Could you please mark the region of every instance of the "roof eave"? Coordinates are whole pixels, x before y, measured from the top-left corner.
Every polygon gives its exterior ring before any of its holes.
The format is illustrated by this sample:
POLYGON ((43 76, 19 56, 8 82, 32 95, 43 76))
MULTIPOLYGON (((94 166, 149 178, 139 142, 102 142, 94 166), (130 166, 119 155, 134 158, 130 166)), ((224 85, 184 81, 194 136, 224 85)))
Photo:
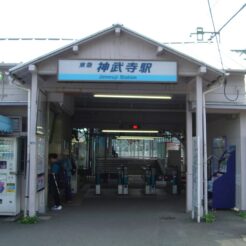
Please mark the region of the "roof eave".
POLYGON ((34 59, 24 63, 18 65, 10 69, 9 71, 11 74, 19 71, 32 64, 36 64, 45 60, 53 56, 57 55, 70 49, 74 46, 94 39, 103 34, 109 33, 110 32, 115 29, 115 26, 111 26, 113 27, 108 28, 96 33, 79 40, 73 42, 61 48, 55 50, 44 55, 38 57, 34 59))
POLYGON ((174 49, 170 48, 170 47, 156 41, 136 32, 126 28, 122 25, 117 24, 89 36, 85 38, 72 42, 72 43, 65 46, 56 50, 34 59, 25 63, 20 64, 14 67, 9 70, 10 74, 18 73, 20 71, 26 68, 30 65, 32 64, 36 64, 50 58, 51 57, 57 55, 70 49, 75 45, 80 45, 84 43, 92 40, 98 37, 106 34, 111 32, 115 30, 115 28, 120 28, 124 31, 129 34, 145 41, 156 46, 158 46, 162 47, 169 52, 182 58, 198 65, 199 66, 206 66, 209 70, 218 74, 219 75, 223 75, 226 73, 225 72, 212 66, 187 55, 174 49))
POLYGON ((222 70, 214 67, 204 62, 200 61, 181 52, 169 47, 162 43, 160 43, 143 35, 129 29, 123 27, 125 31, 132 35, 133 36, 135 36, 154 45, 162 47, 168 51, 169 52, 182 58, 198 65, 199 66, 206 66, 209 70, 219 74, 220 75, 225 75, 225 72, 222 70))
POLYGON ((226 69, 226 72, 231 73, 237 73, 242 74, 246 74, 246 69, 226 69))

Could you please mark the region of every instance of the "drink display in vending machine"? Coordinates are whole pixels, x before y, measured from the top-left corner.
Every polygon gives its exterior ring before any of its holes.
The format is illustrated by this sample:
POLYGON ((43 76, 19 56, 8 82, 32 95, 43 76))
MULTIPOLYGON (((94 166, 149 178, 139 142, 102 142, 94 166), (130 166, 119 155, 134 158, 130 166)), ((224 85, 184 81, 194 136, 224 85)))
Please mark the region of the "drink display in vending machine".
POLYGON ((0 215, 17 215, 20 211, 20 194, 19 190, 20 188, 18 172, 19 172, 18 143, 17 138, 11 137, 0 137, 0 215))

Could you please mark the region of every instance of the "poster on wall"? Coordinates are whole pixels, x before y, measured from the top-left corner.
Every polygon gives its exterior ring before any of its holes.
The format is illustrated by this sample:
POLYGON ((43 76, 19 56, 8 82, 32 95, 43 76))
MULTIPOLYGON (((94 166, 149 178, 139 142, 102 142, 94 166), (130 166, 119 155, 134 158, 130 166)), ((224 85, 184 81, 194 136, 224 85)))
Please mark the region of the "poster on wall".
POLYGON ((192 146, 192 191, 192 219, 196 219, 199 224, 201 216, 201 212, 200 185, 200 181, 201 183, 200 176, 200 155, 199 150, 200 152, 199 143, 199 138, 197 137, 193 137, 192 146))
MULTIPOLYGON (((215 173, 219 171, 219 164, 218 160, 222 157, 224 153, 227 148, 227 142, 226 137, 223 136, 219 137, 213 138, 212 147, 212 156, 213 154, 214 158, 212 158, 212 162, 211 169, 212 167, 211 173, 215 173)), ((226 173, 226 170, 225 171, 226 173)))
POLYGON ((37 118, 36 133, 39 135, 45 135, 46 131, 46 124, 47 100, 47 96, 40 90, 39 89, 38 98, 38 103, 37 118))
POLYGON ((167 142, 166 145, 167 151, 172 150, 176 150, 177 152, 180 148, 180 144, 179 143, 167 142))
POLYGON ((37 186, 36 190, 39 191, 43 190, 45 187, 45 177, 44 172, 43 174, 39 174, 37 177, 37 186))
POLYGON ((16 191, 16 184, 14 183, 7 183, 6 188, 6 192, 11 193, 17 192, 16 191))
POLYGON ((7 174, 3 173, 0 173, 0 195, 5 193, 6 191, 6 186, 7 178, 7 174))
POLYGON ((45 172, 45 137, 41 136, 37 136, 37 173, 38 175, 45 172))

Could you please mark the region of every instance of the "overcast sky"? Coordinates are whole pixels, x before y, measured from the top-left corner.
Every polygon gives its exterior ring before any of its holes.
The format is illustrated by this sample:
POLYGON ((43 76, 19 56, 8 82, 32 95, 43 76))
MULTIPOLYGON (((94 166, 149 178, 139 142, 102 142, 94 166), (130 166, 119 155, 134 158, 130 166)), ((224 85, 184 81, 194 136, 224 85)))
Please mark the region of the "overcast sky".
MULTIPOLYGON (((196 42, 196 35, 190 36, 190 34, 196 32, 196 27, 203 27, 205 32, 213 30, 208 4, 208 0, 126 0, 122 1, 112 0, 71 0, 67 1, 57 0, 2 0, 1 5, 0 24, 1 22, 0 38, 64 38, 81 39, 102 30, 112 26, 112 24, 122 24, 126 27, 136 32, 161 43, 176 42, 196 42)), ((72 42, 70 41, 8 41, 0 39, 0 62, 10 63, 23 62, 33 59, 72 42)), ((236 49, 246 49, 246 7, 222 30, 220 38, 222 47, 227 50, 236 49)), ((246 3, 246 0, 210 0, 213 15, 216 28, 218 30, 246 3)), ((194 46, 190 51, 185 49, 189 47, 180 47, 189 55, 194 57, 205 48, 198 48, 197 53, 194 46)), ((212 58, 206 59, 211 52, 207 51, 197 58, 210 63, 216 59, 212 58)), ((218 61, 218 50, 212 52, 218 61)), ((208 40, 210 35, 204 35, 204 41, 208 40)))
MULTIPOLYGON (((122 1, 112 0, 71 0, 67 1, 55 0, 44 0, 40 1, 30 0, 1 0, 1 9, 0 20, 1 26, 0 37, 50 37, 73 38, 81 38, 111 26, 112 24, 119 23, 133 30, 160 42, 195 41, 196 37, 190 37, 190 33, 195 32, 197 27, 203 27, 205 31, 213 31, 212 23, 210 18, 208 4, 207 0, 126 0, 122 1)), ((246 48, 246 8, 243 9, 221 33, 221 42, 230 44, 232 48, 246 48)), ((216 27, 218 29, 228 21, 246 2, 245 0, 210 0, 216 27)), ((209 36, 205 36, 205 41, 208 37, 209 36)))

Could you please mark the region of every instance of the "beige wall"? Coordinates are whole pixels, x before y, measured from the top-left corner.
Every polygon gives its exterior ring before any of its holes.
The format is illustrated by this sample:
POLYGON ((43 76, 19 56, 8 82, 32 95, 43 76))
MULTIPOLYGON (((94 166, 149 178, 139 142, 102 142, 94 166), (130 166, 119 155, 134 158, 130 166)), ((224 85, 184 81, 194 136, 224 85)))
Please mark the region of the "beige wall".
POLYGON ((4 104, 9 103, 9 104, 14 103, 24 103, 26 104, 28 100, 27 91, 24 90, 17 87, 11 83, 12 80, 6 75, 8 74, 6 74, 9 68, 10 67, 1 68, 0 66, 0 71, 2 72, 3 76, 3 81, 0 81, 0 105, 4 103, 4 104))
POLYGON ((216 90, 206 95, 206 103, 214 103, 212 102, 219 103, 217 102, 231 103, 230 99, 231 100, 233 100, 238 99, 234 102, 233 102, 235 105, 242 104, 246 105, 245 86, 245 80, 243 74, 233 73, 228 76, 227 81, 226 89, 224 91, 224 86, 223 86, 216 90), (237 98, 237 90, 239 94, 237 98), (224 95, 226 92, 226 96, 224 95), (228 98, 225 97, 227 96, 228 98))

